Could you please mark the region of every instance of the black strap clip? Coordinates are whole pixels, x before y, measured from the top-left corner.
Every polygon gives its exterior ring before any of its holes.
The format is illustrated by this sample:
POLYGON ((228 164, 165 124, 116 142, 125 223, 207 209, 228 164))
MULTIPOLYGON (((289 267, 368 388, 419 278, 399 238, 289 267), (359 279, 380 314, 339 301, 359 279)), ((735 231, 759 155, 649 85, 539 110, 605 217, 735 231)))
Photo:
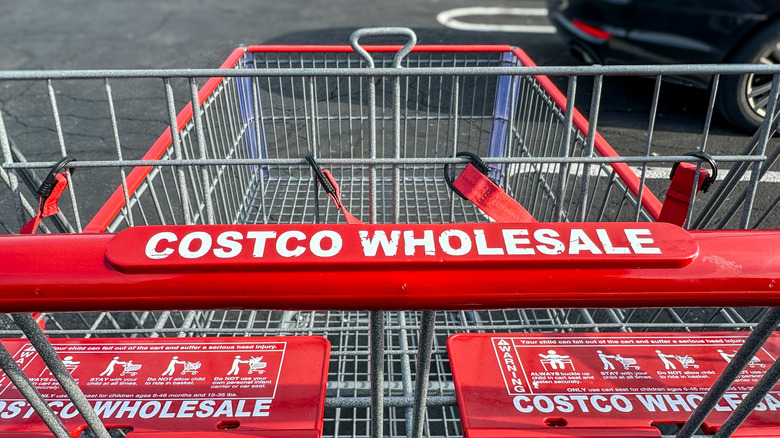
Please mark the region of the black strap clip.
MULTIPOLYGON (((49 173, 38 189, 37 194, 45 201, 51 194, 57 183, 56 175, 62 172, 70 162, 77 161, 74 157, 67 155, 59 160, 51 169, 49 173)), ((73 174, 73 168, 68 168, 69 172, 73 174)))
MULTIPOLYGON (((716 180, 718 172, 718 167, 715 161, 709 154, 702 152, 695 151, 684 154, 686 156, 692 156, 700 158, 705 161, 710 165, 711 171, 709 175, 705 179, 701 186, 701 192, 707 192, 708 190, 716 180)), ((674 163, 671 170, 669 178, 673 179, 675 173, 680 163, 674 163)))
MULTIPOLYGON (((466 157, 470 159, 470 163, 481 173, 486 176, 487 176, 491 169, 479 156, 473 153, 465 151, 457 152, 455 157, 466 157)), ((454 187, 449 171, 450 163, 444 164, 444 179, 449 188, 456 194, 464 200, 468 200, 468 198, 462 194, 459 190, 454 187)))
POLYGON ((319 166, 311 153, 310 153, 305 156, 305 159, 311 167, 317 180, 326 192, 330 195, 336 196, 336 190, 329 178, 325 175, 320 166, 319 166))

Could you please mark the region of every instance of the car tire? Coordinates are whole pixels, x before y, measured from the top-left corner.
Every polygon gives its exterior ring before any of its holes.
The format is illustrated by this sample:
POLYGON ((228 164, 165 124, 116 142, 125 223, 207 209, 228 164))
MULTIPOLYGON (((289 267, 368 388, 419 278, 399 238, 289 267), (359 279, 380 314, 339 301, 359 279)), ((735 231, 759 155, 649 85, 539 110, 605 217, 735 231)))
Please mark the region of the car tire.
MULTIPOLYGON (((761 102, 768 99, 772 75, 763 75, 748 74, 744 75, 725 75, 721 76, 716 105, 720 113, 737 128, 745 132, 752 133, 759 127, 764 118, 761 102)), ((760 64, 769 61, 774 64, 780 64, 780 20, 776 20, 761 28, 741 44, 726 61, 730 63, 743 63, 760 64)))

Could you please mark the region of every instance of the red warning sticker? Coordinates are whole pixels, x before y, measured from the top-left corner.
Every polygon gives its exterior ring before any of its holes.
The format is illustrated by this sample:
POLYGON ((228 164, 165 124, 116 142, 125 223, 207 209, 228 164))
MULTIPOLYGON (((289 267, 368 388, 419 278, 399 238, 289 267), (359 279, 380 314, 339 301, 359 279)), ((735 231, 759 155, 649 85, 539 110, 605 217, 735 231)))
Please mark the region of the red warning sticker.
MULTIPOLYGON (((747 337, 746 332, 708 332, 704 333, 647 333, 507 334, 458 334, 448 340, 448 349, 465 432, 468 437, 496 436, 509 437, 590 436, 661 436, 651 423, 684 423, 747 337)), ((780 355, 780 335, 773 335, 752 360, 703 425, 706 432, 715 431, 780 355)), ((761 402, 740 429, 741 436, 780 436, 780 384, 761 402)))
MULTIPOLYGON (((135 433, 170 431, 195 431, 212 432, 224 429, 263 431, 263 436, 290 436, 288 431, 294 431, 296 436, 321 436, 325 385, 330 345, 324 337, 280 337, 244 338, 189 338, 55 339, 52 344, 97 413, 107 426, 132 427, 135 433)), ((1 340, 68 430, 73 432, 84 426, 83 420, 28 340, 1 340)), ((27 434, 48 430, 4 373, 0 373, 0 435, 10 432, 27 434)))

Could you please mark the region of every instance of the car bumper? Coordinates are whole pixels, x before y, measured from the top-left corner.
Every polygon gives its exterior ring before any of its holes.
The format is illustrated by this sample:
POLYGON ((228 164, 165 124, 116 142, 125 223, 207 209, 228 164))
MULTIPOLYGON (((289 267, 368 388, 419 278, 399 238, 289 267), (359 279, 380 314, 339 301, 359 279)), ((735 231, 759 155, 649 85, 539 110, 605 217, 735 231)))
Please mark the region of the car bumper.
MULTIPOLYGON (((550 10, 549 18, 557 30, 559 35, 567 42, 574 56, 585 63, 590 64, 632 65, 653 64, 680 64, 680 60, 665 55, 665 50, 651 51, 645 50, 645 43, 649 42, 656 46, 663 45, 665 41, 662 36, 647 34, 635 31, 630 31, 620 28, 604 26, 601 30, 610 35, 607 39, 596 37, 577 27, 574 22, 557 11, 550 10)), ((668 78, 675 82, 705 88, 709 86, 710 78, 694 76, 668 78)), ((692 42, 690 50, 706 53, 710 50, 705 46, 695 46, 692 42)), ((718 62, 715 60, 705 60, 697 62, 718 62)))
POLYGON ((565 18, 562 14, 556 12, 550 14, 550 19, 557 30, 557 32, 569 45, 574 56, 584 62, 590 64, 604 64, 603 57, 604 46, 608 43, 604 39, 593 37, 575 26, 572 21, 565 18))

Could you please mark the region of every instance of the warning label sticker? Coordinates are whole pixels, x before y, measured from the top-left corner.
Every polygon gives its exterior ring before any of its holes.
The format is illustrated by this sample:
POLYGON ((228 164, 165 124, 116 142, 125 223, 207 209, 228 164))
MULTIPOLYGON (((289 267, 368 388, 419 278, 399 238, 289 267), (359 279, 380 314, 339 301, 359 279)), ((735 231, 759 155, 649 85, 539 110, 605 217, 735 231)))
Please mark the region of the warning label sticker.
MULTIPOLYGON (((646 427, 652 422, 676 422, 685 421, 743 343, 748 333, 733 332, 729 333, 658 333, 506 334, 499 335, 465 334, 452 336, 448 343, 453 373, 466 428, 503 428, 515 426, 548 427, 543 418, 560 417, 570 426, 594 427, 589 419, 594 413, 605 420, 595 427, 612 427, 611 420, 618 421, 624 426, 636 423, 637 427, 646 427)), ((780 336, 775 335, 750 361, 708 420, 707 427, 717 426, 735 409, 780 354, 780 336)), ((780 435, 780 387, 775 387, 758 406, 744 426, 775 424, 780 435)))
MULTIPOLYGON (((329 347, 327 339, 315 337, 227 338, 63 339, 52 342, 61 359, 100 417, 107 423, 119 421, 133 425, 135 431, 168 430, 214 430, 219 421, 239 419, 241 429, 276 430, 321 430, 324 393, 329 347)), ((84 423, 76 409, 30 343, 25 340, 2 340, 4 345, 66 426, 79 427, 84 423)), ((32 430, 45 427, 5 374, 0 372, 0 413, 5 429, 32 430)))

